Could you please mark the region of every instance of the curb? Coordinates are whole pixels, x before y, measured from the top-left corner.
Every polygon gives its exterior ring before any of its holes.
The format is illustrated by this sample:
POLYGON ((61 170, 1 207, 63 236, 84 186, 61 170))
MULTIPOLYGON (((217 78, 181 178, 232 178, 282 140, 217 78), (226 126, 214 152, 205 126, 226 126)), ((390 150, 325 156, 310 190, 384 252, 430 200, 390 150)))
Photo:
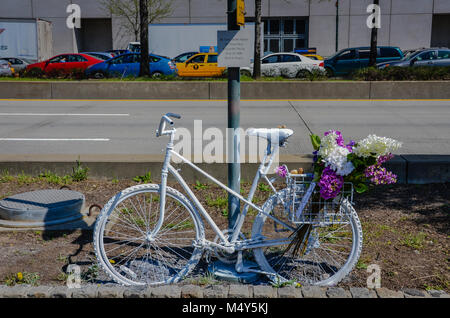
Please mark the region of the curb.
MULTIPOLYGON (((159 155, 86 155, 82 156, 68 155, 0 155, 0 172, 7 172, 11 175, 18 175, 22 173, 33 175, 38 175, 43 172, 50 171, 59 175, 71 174, 76 160, 80 160, 83 166, 89 168, 89 177, 102 179, 106 178, 129 179, 139 175, 144 175, 150 170, 154 179, 158 180, 160 176, 163 157, 159 155)), ((386 163, 386 167, 398 176, 398 183, 405 184, 450 183, 450 155, 435 155, 405 154, 396 156, 386 163)), ((280 155, 280 162, 296 168, 301 167, 307 172, 312 172, 312 155, 297 154, 299 155, 280 155)), ((227 163, 198 163, 199 167, 223 182, 227 181, 227 163)), ((208 181, 203 175, 186 165, 180 164, 173 164, 178 168, 182 168, 181 173, 187 182, 208 181)), ((258 163, 241 163, 241 180, 252 180, 258 167, 258 163)))
POLYGON ((4 285, 0 286, 0 298, 256 298, 261 299, 284 298, 450 298, 449 294, 439 290, 432 290, 404 289, 400 291, 394 291, 386 288, 372 289, 356 287, 345 288, 337 287, 327 287, 307 286, 296 288, 291 286, 279 288, 260 285, 233 285, 210 285, 206 286, 190 285, 169 285, 143 288, 127 287, 116 285, 85 285, 80 288, 69 288, 65 286, 34 286, 20 285, 9 287, 4 285))

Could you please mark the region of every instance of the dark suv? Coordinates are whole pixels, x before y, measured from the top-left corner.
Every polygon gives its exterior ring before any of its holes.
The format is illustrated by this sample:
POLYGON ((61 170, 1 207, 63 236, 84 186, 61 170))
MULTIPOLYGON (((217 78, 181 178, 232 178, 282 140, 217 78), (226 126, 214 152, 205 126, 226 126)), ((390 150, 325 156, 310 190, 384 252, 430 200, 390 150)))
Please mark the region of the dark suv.
MULTIPOLYGON (((353 71, 363 68, 368 67, 369 63, 370 47, 358 47, 354 48, 349 48, 341 50, 333 56, 325 60, 324 66, 329 76, 340 76, 347 75, 353 71)), ((376 62, 379 63, 391 61, 400 60, 404 58, 402 51, 398 47, 384 46, 379 46, 377 49, 377 57, 376 62)))
POLYGON ((378 68, 382 69, 390 66, 405 67, 416 66, 414 67, 423 66, 450 66, 450 49, 446 48, 431 48, 427 49, 424 49, 412 52, 406 55, 402 60, 398 61, 394 61, 377 64, 378 68))

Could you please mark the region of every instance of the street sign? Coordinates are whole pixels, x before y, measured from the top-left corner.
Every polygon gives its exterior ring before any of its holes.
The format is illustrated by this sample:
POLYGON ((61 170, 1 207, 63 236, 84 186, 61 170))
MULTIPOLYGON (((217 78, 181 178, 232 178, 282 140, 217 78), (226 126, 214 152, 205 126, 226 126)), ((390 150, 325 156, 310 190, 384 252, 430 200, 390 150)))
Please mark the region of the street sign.
POLYGON ((245 1, 243 0, 237 0, 236 9, 236 24, 240 26, 244 26, 245 24, 245 1))
POLYGON ((218 67, 244 67, 250 65, 253 54, 253 47, 254 39, 252 31, 249 27, 247 29, 227 31, 217 31, 218 55, 218 67))

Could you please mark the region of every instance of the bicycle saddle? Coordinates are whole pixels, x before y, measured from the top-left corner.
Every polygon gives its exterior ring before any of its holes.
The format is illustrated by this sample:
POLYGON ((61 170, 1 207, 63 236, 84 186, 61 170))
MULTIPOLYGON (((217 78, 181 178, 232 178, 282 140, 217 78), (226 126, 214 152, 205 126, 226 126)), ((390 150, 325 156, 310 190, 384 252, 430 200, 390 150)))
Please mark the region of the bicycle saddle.
POLYGON ((293 130, 284 128, 252 128, 247 131, 247 135, 250 136, 255 136, 259 137, 264 138, 272 142, 278 142, 278 143, 281 147, 293 133, 293 130))

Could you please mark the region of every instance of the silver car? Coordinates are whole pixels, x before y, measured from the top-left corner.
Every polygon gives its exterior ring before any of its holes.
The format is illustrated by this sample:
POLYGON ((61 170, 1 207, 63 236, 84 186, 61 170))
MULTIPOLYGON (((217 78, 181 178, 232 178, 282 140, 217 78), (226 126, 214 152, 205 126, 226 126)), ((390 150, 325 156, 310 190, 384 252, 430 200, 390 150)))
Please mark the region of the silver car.
POLYGON ((22 58, 10 57, 2 57, 1 59, 5 60, 9 62, 16 72, 19 72, 26 69, 27 65, 31 64, 31 61, 22 58))
POLYGON ((10 64, 7 60, 0 59, 0 76, 13 76, 14 72, 10 64))
POLYGON ((426 67, 435 66, 450 66, 450 49, 446 48, 428 48, 430 49, 425 49, 411 52, 402 59, 401 60, 388 62, 377 64, 377 68, 383 69, 387 67, 409 67, 428 66, 426 67))

